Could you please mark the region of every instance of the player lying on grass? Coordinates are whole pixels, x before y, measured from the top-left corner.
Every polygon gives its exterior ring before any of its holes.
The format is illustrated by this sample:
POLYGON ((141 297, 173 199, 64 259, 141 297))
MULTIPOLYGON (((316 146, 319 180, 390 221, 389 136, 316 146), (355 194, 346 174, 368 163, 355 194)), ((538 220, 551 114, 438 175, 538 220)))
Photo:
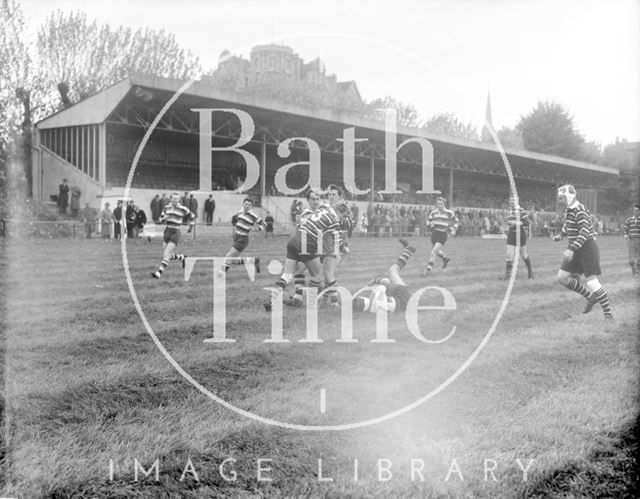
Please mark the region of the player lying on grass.
POLYGON ((405 239, 398 240, 403 246, 403 250, 393 265, 389 268, 388 277, 377 277, 371 283, 372 290, 365 295, 367 296, 359 295, 353 298, 353 310, 358 311, 374 313, 381 309, 390 312, 405 312, 408 302, 412 295, 410 289, 401 278, 400 273, 407 263, 410 258, 415 254, 415 248, 405 239))
MULTIPOLYGON (((282 274, 274 285, 284 290, 293 279, 298 263, 302 262, 309 273, 309 285, 319 290, 321 285, 322 265, 319 256, 324 253, 323 245, 324 235, 334 233, 339 230, 341 221, 349 215, 349 209, 346 203, 340 202, 333 208, 327 205, 323 205, 306 217, 301 223, 294 236, 289 241, 287 245, 287 254, 282 274)), ((271 298, 264 303, 265 310, 270 311, 272 307, 271 298)))
POLYGON ((173 260, 178 260, 182 262, 183 268, 186 255, 176 254, 175 251, 180 239, 180 227, 184 219, 188 219, 190 224, 187 232, 191 232, 194 224, 195 216, 189 209, 179 203, 179 193, 173 192, 170 197, 170 203, 165 206, 160 216, 159 222, 167 224, 163 234, 163 257, 160 265, 157 271, 150 273, 153 278, 160 279, 169 262, 173 260))
MULTIPOLYGON (((588 300, 583 313, 589 313, 596 303, 600 303, 606 319, 613 319, 611 307, 606 290, 599 282, 598 276, 601 275, 599 249, 594 236, 594 232, 589 212, 576 198, 576 191, 573 185, 563 185, 558 190, 558 201, 567 208, 562 233, 568 236, 569 243, 568 248, 564 251, 561 267, 557 274, 557 280, 570 290, 579 294, 588 300), (585 276, 586 289, 572 274, 585 276)), ((559 241, 563 235, 555 235, 554 240, 559 241)))

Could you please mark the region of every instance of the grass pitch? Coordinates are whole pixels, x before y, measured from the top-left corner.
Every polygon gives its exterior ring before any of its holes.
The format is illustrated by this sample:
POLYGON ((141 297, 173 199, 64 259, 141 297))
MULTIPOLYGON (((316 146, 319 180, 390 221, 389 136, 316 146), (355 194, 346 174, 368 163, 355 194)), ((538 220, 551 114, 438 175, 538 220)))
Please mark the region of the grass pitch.
MULTIPOLYGON (((454 382, 417 408, 385 422, 346 431, 297 431, 250 420, 206 398, 174 370, 148 335, 128 290, 119 244, 100 240, 6 241, 2 265, 5 314, 5 399, 4 496, 22 497, 625 497, 637 483, 636 469, 638 397, 638 280, 632 279, 621 238, 599 238, 604 276, 616 317, 615 325, 606 324, 598 306, 589 316, 582 316, 583 299, 554 282, 564 244, 538 239, 528 242, 536 279, 527 281, 523 262, 506 308, 486 347, 454 382)), ((437 267, 427 281, 418 276, 430 246, 426 238, 412 238, 419 251, 402 274, 413 289, 429 284, 450 290, 456 301, 456 313, 427 310, 419 315, 420 332, 429 339, 443 338, 454 325, 455 335, 443 343, 421 343, 410 333, 402 316, 388 318, 388 334, 394 343, 372 343, 376 325, 371 315, 354 319, 354 343, 340 343, 340 313, 332 308, 320 308, 319 333, 322 343, 301 343, 307 330, 305 310, 285 309, 284 334, 289 343, 264 343, 271 333, 270 315, 260 306, 275 278, 264 271, 252 282, 240 266, 228 273, 226 330, 234 344, 203 343, 212 336, 212 271, 204 262, 197 265, 190 282, 184 282, 181 266, 174 262, 159 282, 148 277, 160 262, 160 242, 133 241, 126 245, 133 286, 148 322, 168 353, 200 384, 235 407, 273 420, 300 425, 338 425, 375 419, 407 406, 440 386, 465 362, 490 330, 504 298, 507 284, 496 279, 504 273, 504 240, 452 238, 444 248, 452 259, 446 272, 437 267)), ((338 273, 340 283, 355 291, 388 268, 401 249, 395 239, 355 239, 338 273)), ((228 236, 183 241, 179 249, 190 256, 221 256, 230 246, 228 236)), ((245 253, 268 261, 284 258, 286 238, 264 239, 257 233, 245 253)), ((430 293, 423 303, 437 304, 437 295, 430 293)))

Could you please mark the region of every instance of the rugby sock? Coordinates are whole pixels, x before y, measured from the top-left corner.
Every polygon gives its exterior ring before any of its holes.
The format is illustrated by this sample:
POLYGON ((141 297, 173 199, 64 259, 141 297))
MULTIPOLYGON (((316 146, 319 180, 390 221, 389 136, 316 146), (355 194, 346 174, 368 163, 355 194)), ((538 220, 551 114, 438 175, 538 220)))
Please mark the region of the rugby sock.
POLYGON ((429 261, 428 262, 425 271, 427 274, 431 272, 432 268, 433 268, 434 262, 435 261, 431 260, 429 261))
POLYGON ((609 299, 606 291, 604 287, 602 287, 594 293, 594 298, 598 300, 603 310, 605 317, 612 315, 612 312, 609 299))
POLYGON ((327 295, 331 304, 337 304, 338 302, 338 294, 336 290, 335 290, 337 283, 336 279, 332 281, 327 283, 326 283, 325 287, 328 291, 327 295))
POLYGON ((505 278, 506 279, 508 279, 511 275, 512 270, 513 266, 513 261, 506 261, 505 278))
POLYGON ((303 288, 305 284, 305 275, 300 273, 294 275, 294 280, 295 288, 294 299, 302 301, 303 295, 303 288))
POLYGON ((178 254, 173 253, 170 257, 170 260, 178 260, 182 262, 184 260, 185 256, 186 255, 178 254))
POLYGON ((400 270, 404 267, 410 258, 412 257, 416 250, 413 246, 405 246, 405 248, 402 252, 400 256, 398 257, 396 262, 400 270))
POLYGON ((293 276, 290 274, 282 274, 278 280, 276 281, 275 286, 282 288, 284 291, 288 285, 291 281, 293 276))
POLYGON ((161 277, 164 271, 168 265, 168 263, 166 260, 162 260, 161 264, 158 269, 157 272, 157 277, 161 277))
POLYGON ((591 299, 591 294, 588 289, 587 289, 579 283, 579 281, 573 278, 569 278, 568 284, 565 285, 568 289, 577 293, 587 299, 591 299))

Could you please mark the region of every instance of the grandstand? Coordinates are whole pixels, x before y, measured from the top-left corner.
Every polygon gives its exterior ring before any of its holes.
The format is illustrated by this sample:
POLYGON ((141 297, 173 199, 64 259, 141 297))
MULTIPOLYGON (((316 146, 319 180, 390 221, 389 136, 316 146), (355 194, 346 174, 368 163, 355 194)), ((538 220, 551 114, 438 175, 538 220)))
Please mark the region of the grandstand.
MULTIPOLYGON (((146 210, 154 194, 173 191, 196 191, 199 187, 199 137, 197 108, 242 109, 250 114, 257 128, 253 138, 244 148, 258 158, 262 169, 260 182, 250 191, 261 205, 272 210, 277 222, 287 221, 291 199, 278 195, 274 188, 275 173, 284 164, 308 159, 307 147, 297 141, 290 157, 283 159, 277 155, 277 144, 290 137, 309 137, 318 143, 321 151, 322 183, 342 183, 343 160, 341 138, 346 127, 356 127, 356 137, 369 140, 356 143, 355 159, 356 181, 359 188, 370 189, 368 194, 349 198, 364 208, 371 202, 425 203, 426 197, 415 194, 421 185, 420 149, 414 144, 405 145, 398 153, 398 186, 403 194, 382 196, 378 192, 384 181, 384 122, 322 109, 312 109, 277 101, 220 90, 205 82, 194 82, 160 120, 141 156, 131 184, 131 196, 146 210)), ((54 199, 60 179, 65 178, 82 189, 86 201, 97 207, 101 200, 122 195, 133 159, 144 134, 159 111, 185 82, 137 74, 37 123, 34 144, 33 178, 35 199, 46 202, 54 199)), ((450 205, 470 209, 500 208, 508 197, 508 180, 501 156, 495 145, 429 133, 417 128, 398 127, 398 144, 410 137, 424 137, 432 143, 434 150, 434 186, 448 198, 450 205)), ((522 204, 528 209, 555 210, 555 190, 558 185, 570 182, 583 189, 594 189, 619 172, 615 169, 527 151, 507 149, 506 154, 515 178, 522 204)), ((235 152, 214 152, 213 156, 212 186, 226 202, 217 204, 216 218, 227 221, 240 204, 242 195, 232 193, 245 176, 244 160, 235 152)), ((213 121, 213 147, 235 144, 240 134, 239 120, 232 113, 215 113, 213 121)), ((286 176, 289 187, 300 188, 306 181, 306 171, 298 166, 286 176)), ((209 192, 197 192, 201 207, 209 192)))

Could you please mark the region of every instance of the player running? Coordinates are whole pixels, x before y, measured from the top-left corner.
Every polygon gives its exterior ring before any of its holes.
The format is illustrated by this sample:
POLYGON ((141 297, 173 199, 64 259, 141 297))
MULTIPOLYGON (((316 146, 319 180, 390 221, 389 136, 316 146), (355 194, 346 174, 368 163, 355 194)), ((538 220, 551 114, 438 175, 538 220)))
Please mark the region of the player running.
MULTIPOLYGON (((255 224, 261 230, 266 227, 266 223, 252 210, 253 202, 251 198, 245 198, 241 210, 233 216, 232 221, 233 229, 233 241, 232 246, 225 255, 226 261, 223 271, 227 272, 231 265, 241 265, 245 263, 245 259, 239 256, 249 244, 249 233, 255 224)), ((260 260, 257 256, 254 261, 256 272, 260 274, 260 260)))
POLYGON ((510 201, 510 210, 507 216, 507 222, 508 228, 507 235, 506 258, 506 267, 504 277, 499 278, 502 280, 509 280, 511 276, 516 250, 517 236, 517 232, 520 231, 520 247, 519 252, 527 267, 529 279, 533 279, 533 272, 530 258, 527 253, 526 247, 527 237, 530 233, 530 221, 527 212, 517 204, 515 198, 511 196, 510 201))
POLYGON ((628 242, 629 265, 631 266, 633 276, 637 276, 640 275, 640 203, 633 206, 633 215, 626 220, 623 226, 624 237, 628 242))
MULTIPOLYGON (((347 237, 347 233, 352 225, 351 214, 349 210, 348 215, 341 218, 340 228, 337 232, 329 233, 325 236, 324 248, 329 251, 322 255, 321 259, 323 270, 325 289, 329 290, 327 294, 330 306, 339 306, 339 298, 336 290, 337 284, 337 279, 335 273, 338 265, 349 251, 347 237), (336 247, 340 251, 334 251, 336 247)), ((332 184, 327 187, 327 199, 330 206, 335 207, 340 203, 344 203, 342 189, 332 184)))
POLYGON ((365 296, 357 295, 353 300, 353 310, 358 311, 374 313, 381 309, 390 312, 405 312, 408 302, 412 295, 410 289, 405 283, 400 275, 400 271, 404 268, 408 261, 415 253, 415 248, 409 245, 408 241, 404 239, 399 240, 403 247, 403 251, 397 259, 395 263, 390 266, 388 277, 379 277, 373 280, 371 284, 372 290, 365 296))
POLYGON ((191 233, 195 220, 195 215, 187 208, 180 203, 179 193, 175 192, 170 195, 170 202, 164 208, 160 216, 159 221, 166 224, 163 236, 163 257, 160 265, 157 271, 151 273, 151 276, 156 279, 160 279, 169 262, 173 260, 177 260, 181 261, 184 268, 186 255, 178 254, 174 252, 180 240, 180 227, 184 219, 189 219, 189 224, 188 233, 191 233))
POLYGON ((431 239, 432 249, 425 269, 422 273, 422 277, 427 277, 430 273, 435 262, 436 256, 442 259, 442 269, 446 268, 450 260, 441 249, 447 240, 448 234, 455 235, 458 227, 458 220, 454 212, 446 208, 445 199, 439 196, 436 201, 436 208, 429 214, 428 223, 431 229, 431 239))
MULTIPOLYGON (((599 249, 596 242, 590 215, 588 211, 576 198, 576 191, 574 185, 563 185, 558 190, 558 201, 566 207, 566 215, 562 233, 567 235, 569 240, 569 247, 564 251, 561 267, 557 274, 557 280, 566 287, 584 297, 587 303, 583 312, 585 314, 590 312, 596 303, 600 303, 606 319, 613 319, 612 311, 606 289, 599 283, 598 276, 601 275, 599 249), (571 274, 585 275, 586 288, 571 274)), ((554 236, 554 240, 558 241, 562 238, 562 234, 554 236)))
MULTIPOLYGON (((287 254, 282 274, 275 284, 284 291, 293 278, 298 262, 304 263, 309 273, 309 285, 319 290, 321 286, 322 265, 319 256, 325 252, 324 246, 324 234, 333 234, 340 230, 341 221, 349 215, 349 209, 346 203, 336 203, 334 208, 324 204, 301 221, 301 225, 297 228, 296 233, 289 241, 287 245, 287 254)), ((265 310, 270 311, 272 307, 271 298, 264 303, 265 310)))

